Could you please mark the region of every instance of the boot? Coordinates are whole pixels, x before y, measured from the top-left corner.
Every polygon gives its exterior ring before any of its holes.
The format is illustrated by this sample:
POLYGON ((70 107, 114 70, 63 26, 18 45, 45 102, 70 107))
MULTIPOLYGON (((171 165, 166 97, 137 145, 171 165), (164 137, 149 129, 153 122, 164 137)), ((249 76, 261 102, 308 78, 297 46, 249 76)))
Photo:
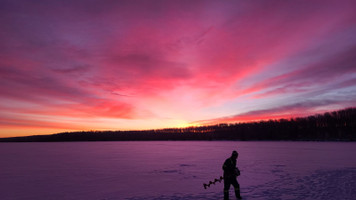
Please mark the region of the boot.
POLYGON ((235 195, 238 200, 242 199, 241 195, 240 197, 240 192, 239 188, 235 188, 235 195))
POLYGON ((229 191, 228 190, 224 190, 224 200, 229 200, 229 191))

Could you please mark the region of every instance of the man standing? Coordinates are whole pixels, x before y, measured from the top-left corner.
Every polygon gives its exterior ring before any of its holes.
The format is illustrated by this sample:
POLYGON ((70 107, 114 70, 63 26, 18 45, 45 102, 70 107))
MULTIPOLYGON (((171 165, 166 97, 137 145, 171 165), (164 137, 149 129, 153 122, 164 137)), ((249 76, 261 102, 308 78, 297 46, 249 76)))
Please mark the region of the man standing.
POLYGON ((237 151, 233 151, 231 157, 227 159, 226 160, 223 165, 224 175, 224 200, 228 200, 229 198, 229 193, 230 185, 233 185, 235 192, 235 194, 237 199, 242 199, 242 197, 240 195, 240 188, 239 183, 238 183, 236 178, 240 175, 240 171, 239 170, 236 166, 236 162, 238 157, 238 155, 237 151))

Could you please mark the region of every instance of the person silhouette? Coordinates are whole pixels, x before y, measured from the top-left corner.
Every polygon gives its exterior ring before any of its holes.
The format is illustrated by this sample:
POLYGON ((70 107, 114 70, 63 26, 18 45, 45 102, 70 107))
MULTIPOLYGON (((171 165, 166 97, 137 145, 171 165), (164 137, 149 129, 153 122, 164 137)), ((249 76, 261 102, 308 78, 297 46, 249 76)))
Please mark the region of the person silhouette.
POLYGON ((224 183, 224 200, 228 200, 229 198, 229 193, 230 185, 233 185, 235 191, 235 195, 237 199, 242 199, 242 197, 240 195, 240 187, 238 182, 237 181, 237 176, 241 175, 239 170, 236 166, 238 155, 237 151, 233 151, 231 157, 230 157, 227 159, 225 161, 222 168, 223 168, 224 174, 223 173, 224 183))

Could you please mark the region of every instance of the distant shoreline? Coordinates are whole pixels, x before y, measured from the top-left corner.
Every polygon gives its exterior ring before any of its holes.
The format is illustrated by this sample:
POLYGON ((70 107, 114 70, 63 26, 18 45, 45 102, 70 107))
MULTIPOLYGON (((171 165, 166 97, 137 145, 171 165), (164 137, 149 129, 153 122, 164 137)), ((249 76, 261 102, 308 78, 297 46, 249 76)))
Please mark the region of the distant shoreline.
POLYGON ((0 138, 0 142, 58 142, 99 141, 339 141, 343 142, 352 141, 356 141, 356 108, 350 108, 337 111, 324 113, 323 115, 317 115, 300 118, 272 120, 246 123, 228 124, 221 124, 206 126, 182 128, 174 128, 154 130, 132 131, 93 131, 67 132, 49 135, 39 135, 20 137, 0 138))

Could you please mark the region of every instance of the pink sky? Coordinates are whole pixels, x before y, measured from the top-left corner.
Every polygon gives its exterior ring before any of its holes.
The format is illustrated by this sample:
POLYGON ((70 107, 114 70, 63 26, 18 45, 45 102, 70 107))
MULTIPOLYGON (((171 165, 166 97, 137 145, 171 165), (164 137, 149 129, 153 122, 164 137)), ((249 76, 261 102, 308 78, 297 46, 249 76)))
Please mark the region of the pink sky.
POLYGON ((311 1, 247 1, 243 0, 209 1, 112 1, 106 0, 54 1, 9 1, 0 1, 0 137, 7 137, 84 130, 130 130, 163 128, 227 122, 231 123, 255 120, 297 117, 356 106, 356 1, 335 0, 311 1))

